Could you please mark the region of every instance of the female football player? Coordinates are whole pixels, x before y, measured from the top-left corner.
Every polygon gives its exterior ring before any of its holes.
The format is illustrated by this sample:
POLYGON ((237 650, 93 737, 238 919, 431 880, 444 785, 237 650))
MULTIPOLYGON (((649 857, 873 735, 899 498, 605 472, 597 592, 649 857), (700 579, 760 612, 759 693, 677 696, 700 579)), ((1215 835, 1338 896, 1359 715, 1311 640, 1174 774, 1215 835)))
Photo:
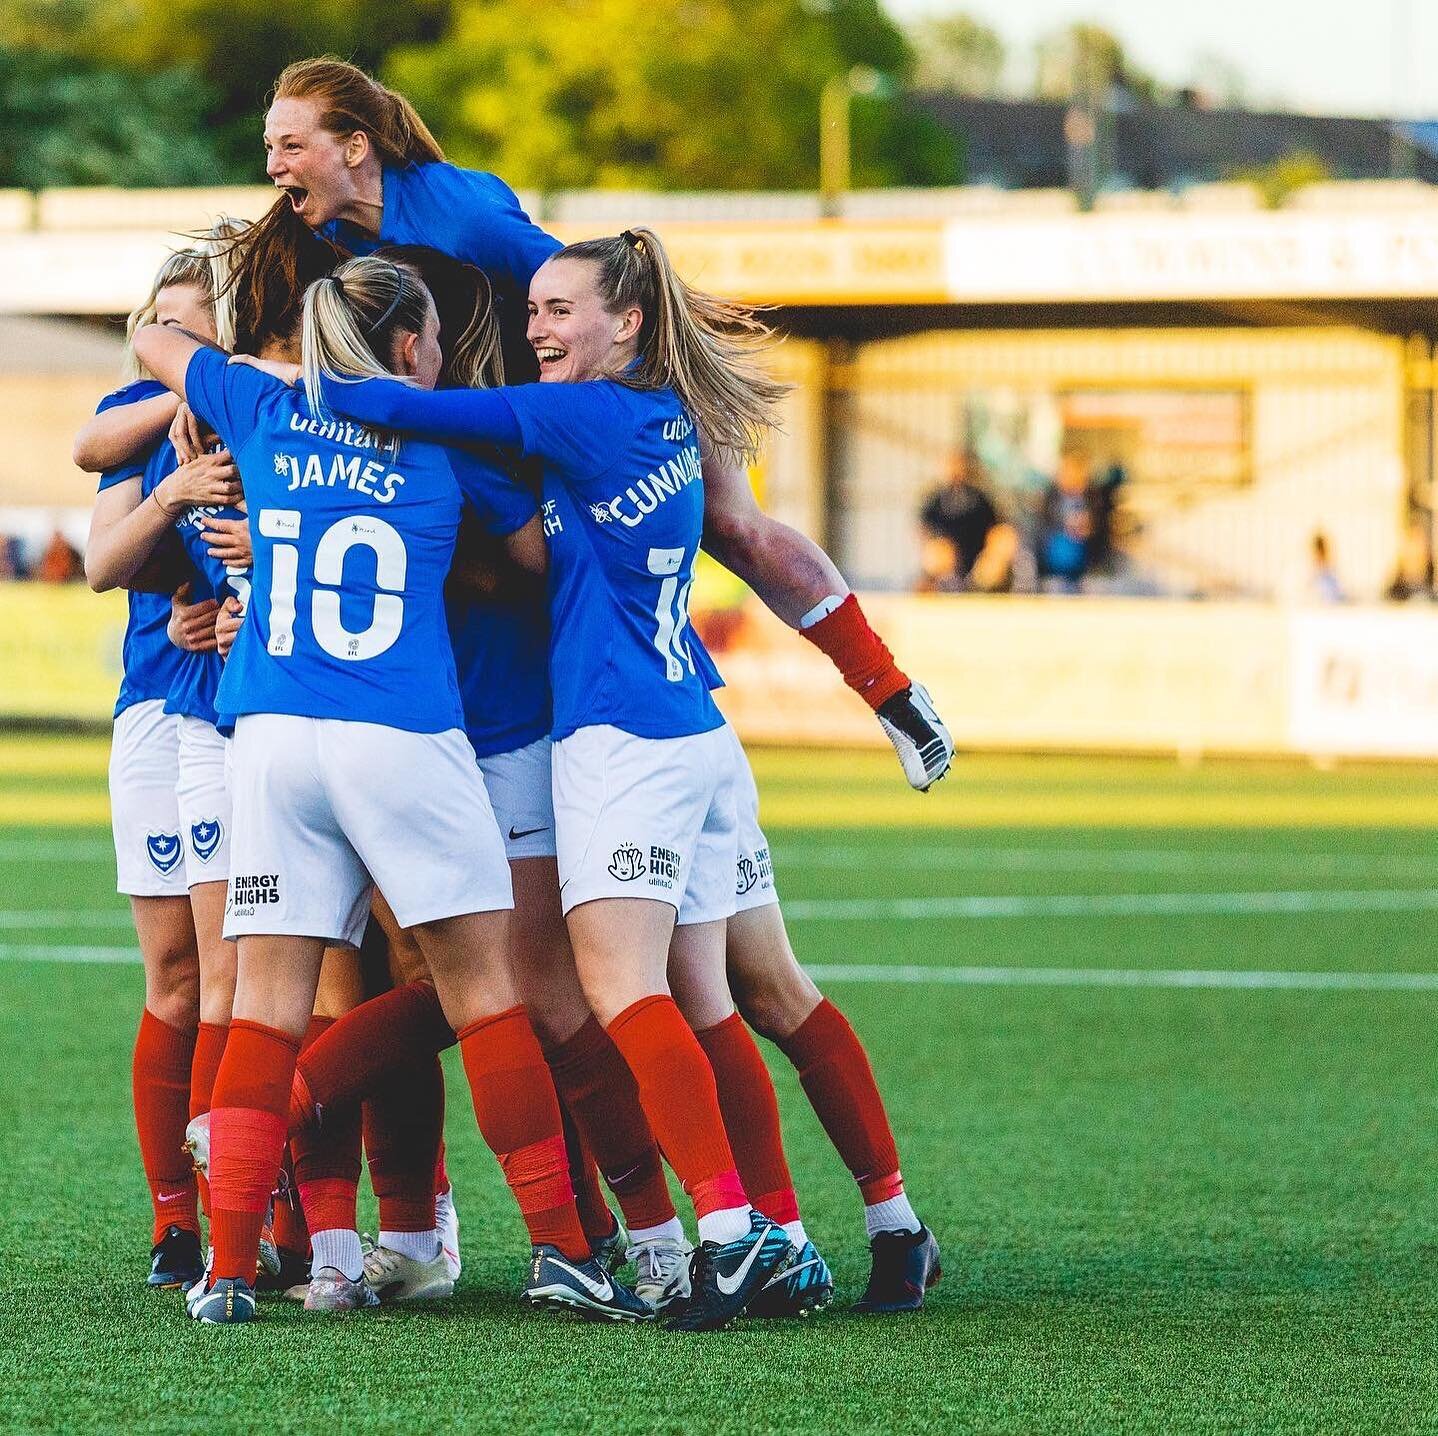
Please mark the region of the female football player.
POLYGON ((538 1303, 561 1302, 617 1319, 646 1318, 648 1309, 591 1261, 566 1170, 558 1104, 536 1039, 509 977, 506 946, 511 884, 502 842, 462 724, 454 673, 443 631, 443 586, 464 497, 476 507, 522 565, 543 569, 543 536, 531 499, 470 457, 426 443, 400 442, 329 416, 318 399, 339 380, 401 372, 428 388, 439 373, 438 320, 428 293, 411 273, 386 261, 361 258, 310 286, 304 306, 303 392, 236 364, 195 338, 153 325, 136 335, 137 352, 245 462, 242 472, 255 531, 254 578, 248 613, 226 666, 216 706, 236 721, 232 752, 234 827, 226 932, 240 940, 235 1012, 211 1112, 212 1267, 186 1298, 193 1318, 221 1324, 251 1319, 258 1232, 279 1167, 298 1040, 310 1014, 324 941, 357 942, 367 914, 371 880, 385 892, 400 924, 415 931, 460 1044, 482 1133, 503 1167, 536 1247, 526 1297, 538 1303))
MULTIPOLYGON (((86 553, 86 575, 95 591, 128 587, 129 607, 110 767, 110 788, 119 890, 129 895, 145 971, 146 997, 132 1065, 137 1129, 154 1211, 150 1285, 174 1287, 196 1279, 201 1268, 196 1184, 183 1150, 199 1009, 199 956, 186 884, 184 835, 177 806, 178 724, 165 703, 185 660, 168 639, 169 592, 184 575, 163 550, 177 518, 192 506, 229 504, 239 493, 234 465, 223 452, 178 467, 172 450, 158 438, 173 411, 166 389, 151 379, 139 379, 105 400, 78 448, 89 463, 104 455, 116 465, 101 478, 86 553)), ((130 335, 143 325, 182 326, 213 335, 207 259, 197 251, 181 251, 163 263, 148 300, 130 316, 130 335)))
MULTIPOLYGON (((266 171, 301 221, 354 254, 386 244, 430 245, 498 277, 516 314, 508 328, 517 340, 524 295, 534 272, 560 245, 528 220, 512 191, 498 177, 445 164, 442 150, 409 102, 352 66, 329 58, 292 63, 279 77, 265 122, 266 171)), ((745 581, 777 615, 826 653, 875 712, 912 786, 924 791, 946 773, 953 744, 925 689, 900 671, 828 555, 808 538, 762 514, 743 469, 704 446, 704 543, 711 553, 745 581)))
MULTIPOLYGON (((656 1309, 687 1291, 688 1247, 675 1214, 658 1154, 627 1065, 590 1012, 580 988, 559 901, 550 777, 548 627, 542 588, 505 569, 500 554, 480 550, 484 538, 466 524, 447 588, 447 613, 468 737, 475 751, 509 854, 515 899, 510 956, 516 985, 529 1011, 563 1101, 578 1131, 568 1132, 572 1173, 586 1234, 607 1268, 636 1260, 638 1292, 656 1309), (628 1243, 596 1186, 585 1137, 612 1183, 629 1227, 628 1243)), ((418 952, 395 988, 350 1014, 300 1058, 292 1131, 312 1132, 316 1109, 331 1115, 364 1097, 371 1172, 381 1204, 381 1239, 364 1262, 369 1283, 392 1301, 446 1294, 452 1285, 454 1260, 443 1264, 434 1201, 422 1185, 424 1142, 439 1146, 442 1082, 433 1053, 454 1041, 437 1003, 418 952), (403 1112, 402 1123, 376 1119, 392 1111, 403 1112)), ((490 386, 503 378, 487 283, 481 272, 426 248, 392 247, 378 253, 417 271, 435 297, 441 322, 442 382, 467 387, 490 386)), ((402 933, 389 931, 392 949, 414 948, 402 933)))
POLYGON ((671 996, 669 976, 728 1017, 723 928, 734 907, 733 877, 737 851, 732 752, 687 624, 687 600, 702 527, 703 499, 696 421, 720 451, 738 458, 756 449, 784 392, 756 360, 769 334, 748 312, 698 294, 679 281, 653 233, 640 231, 568 247, 542 266, 531 283, 529 337, 542 368, 540 385, 430 393, 392 382, 325 385, 325 403, 364 422, 510 446, 544 463, 544 507, 551 557, 553 787, 561 896, 585 997, 634 1072, 654 1133, 696 1207, 701 1245, 691 1272, 692 1296, 667 1323, 674 1329, 712 1330, 736 1316, 795 1255, 783 1229, 752 1209, 736 1170, 709 1061, 671 996))

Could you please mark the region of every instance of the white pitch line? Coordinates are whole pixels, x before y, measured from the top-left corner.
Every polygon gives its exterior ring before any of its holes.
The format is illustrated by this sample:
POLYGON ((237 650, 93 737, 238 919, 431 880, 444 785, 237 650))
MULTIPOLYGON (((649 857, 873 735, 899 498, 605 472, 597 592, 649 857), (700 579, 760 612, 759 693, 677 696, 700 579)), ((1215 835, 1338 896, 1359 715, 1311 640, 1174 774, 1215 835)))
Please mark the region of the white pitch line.
POLYGON ((114 845, 108 840, 86 839, 67 840, 50 838, 31 841, 11 839, 0 840, 0 861, 13 862, 42 862, 50 864, 68 862, 92 862, 107 859, 114 862, 114 845))
POLYGON ((844 921, 883 919, 918 920, 941 918, 995 919, 1068 917, 1079 918, 1205 915, 1209 916, 1428 911, 1438 909, 1438 889, 1322 890, 1014 896, 967 896, 887 899, 875 898, 793 900, 783 903, 784 916, 797 920, 844 921))
MULTIPOLYGON (((1183 989, 1438 992, 1438 972, 1295 971, 1202 969, 1110 969, 838 964, 814 964, 806 969, 816 981, 895 985, 1026 986, 1183 989)), ((78 964, 139 964, 139 952, 132 948, 10 945, 0 944, 0 960, 78 964)))
POLYGON ((141 957, 138 948, 113 946, 72 946, 29 944, 0 944, 0 961, 89 964, 139 964, 141 957))
POLYGON ((931 985, 1030 986, 1267 990, 1408 991, 1438 992, 1438 973, 1328 971, 1116 969, 997 967, 942 967, 845 964, 815 964, 805 969, 817 981, 931 985))
POLYGON ((129 928, 133 925, 130 913, 125 910, 0 910, 0 929, 37 930, 47 928, 129 928))
POLYGON ((1361 876, 1370 874, 1424 878, 1438 873, 1438 852, 1433 856, 1304 852, 1154 849, 987 848, 982 846, 899 846, 890 851, 843 847, 808 848, 786 844, 781 854, 786 866, 889 871, 908 869, 1095 872, 1112 871, 1159 874, 1201 872, 1293 871, 1311 876, 1361 876))

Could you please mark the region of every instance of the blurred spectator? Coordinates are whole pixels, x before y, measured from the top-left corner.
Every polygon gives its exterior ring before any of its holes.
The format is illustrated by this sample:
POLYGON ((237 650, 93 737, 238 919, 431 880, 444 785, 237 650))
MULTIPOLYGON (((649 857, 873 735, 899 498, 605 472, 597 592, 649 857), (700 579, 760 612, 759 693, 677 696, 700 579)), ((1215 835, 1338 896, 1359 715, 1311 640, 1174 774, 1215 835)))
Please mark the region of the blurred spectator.
POLYGON ((982 484, 982 466, 976 454, 969 450, 956 450, 951 456, 945 482, 929 494, 920 509, 919 520, 924 535, 920 553, 921 575, 916 589, 921 592, 1007 591, 1012 589, 1015 563, 1021 549, 1016 529, 1001 520, 982 484))
POLYGON ((1312 566, 1309 579, 1308 592, 1311 600, 1320 604, 1330 605, 1346 603, 1346 597, 1334 566, 1327 538, 1321 530, 1313 534, 1310 547, 1312 566))
POLYGON ((1080 592, 1085 578, 1108 563, 1112 546, 1112 520, 1116 490, 1123 481, 1124 471, 1115 465, 1101 482, 1093 480, 1087 456, 1080 450, 1068 448, 1061 453, 1054 480, 1046 488, 1041 501, 1038 525, 1037 556, 1040 580, 1046 589, 1063 592, 1080 592))
POLYGON ((1385 592, 1385 599, 1395 602, 1430 601, 1435 598, 1434 579, 1434 563, 1426 523, 1416 519, 1407 529, 1401 541, 1396 571, 1385 592))
POLYGON ((9 536, 0 532, 0 581, 22 577, 17 561, 18 557, 18 542, 9 536))
POLYGON ((67 583, 77 581, 84 576, 81 555, 69 542, 59 528, 56 528, 34 569, 32 577, 42 582, 57 583, 67 583))

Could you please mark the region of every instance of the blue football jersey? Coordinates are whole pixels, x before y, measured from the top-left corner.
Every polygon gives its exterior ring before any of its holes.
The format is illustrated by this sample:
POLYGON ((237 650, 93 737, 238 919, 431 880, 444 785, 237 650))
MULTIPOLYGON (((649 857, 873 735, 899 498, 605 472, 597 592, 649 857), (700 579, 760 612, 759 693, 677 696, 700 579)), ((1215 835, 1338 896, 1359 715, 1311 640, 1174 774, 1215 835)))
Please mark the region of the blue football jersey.
MULTIPOLYGON (((168 596, 134 591, 128 593, 128 617, 122 645, 122 678, 114 711, 116 717, 135 702, 166 699, 180 667, 181 653, 169 640, 167 631, 171 608, 168 596)), ((169 440, 162 440, 132 461, 102 474, 98 486, 99 492, 129 479, 140 478, 142 496, 147 497, 154 487, 179 465, 169 440)), ((169 392, 155 380, 138 380, 105 396, 97 407, 97 413, 169 392)))
MULTIPOLYGON (((230 519, 245 518, 243 511, 229 507, 191 507, 176 522, 176 528, 195 573, 191 581, 191 603, 213 598, 221 604, 232 596, 247 604, 250 588, 250 569, 230 569, 209 554, 201 522, 206 516, 230 519)), ((196 718, 215 724, 219 722, 216 699, 225 663, 215 651, 195 653, 181 650, 182 662, 166 700, 166 711, 196 718)))
POLYGON ((502 391, 520 426, 523 452, 544 459, 544 523, 551 554, 551 679, 556 740, 588 725, 610 724, 638 737, 666 738, 710 731, 724 721, 710 695, 711 664, 694 659, 701 642, 688 623, 688 601, 702 535, 704 505, 700 455, 693 421, 673 390, 637 390, 609 379, 570 384, 552 383, 512 387, 502 391))
POLYGON ((292 388, 247 366, 230 365, 219 350, 201 349, 188 364, 185 395, 195 413, 213 428, 236 459, 246 494, 255 556, 247 617, 221 678, 217 704, 222 722, 247 713, 267 712, 363 721, 419 732, 442 732, 464 723, 442 597, 464 499, 473 504, 488 531, 501 536, 521 528, 536 512, 535 500, 491 467, 465 453, 422 441, 400 441, 355 424, 313 416, 303 387, 292 388))
POLYGON ((334 386, 326 395, 335 407, 367 421, 473 441, 510 443, 544 463, 543 520, 550 551, 550 671, 556 740, 589 725, 609 724, 640 737, 664 738, 710 731, 724 721, 708 692, 717 673, 694 659, 699 640, 689 627, 687 605, 703 526, 703 486, 695 424, 673 390, 638 390, 612 380, 524 385, 491 390, 420 392, 392 381, 374 380, 356 385, 334 386))
POLYGON ((525 295, 534 273, 561 244, 529 220, 513 191, 495 175, 437 162, 384 168, 382 176, 383 209, 379 236, 373 239, 346 221, 333 221, 321 227, 321 233, 355 254, 367 254, 384 245, 424 245, 512 282, 525 295))
POLYGON ((552 712, 548 666, 548 619, 542 598, 529 602, 519 598, 470 598, 459 596, 449 599, 448 616, 467 735, 478 758, 513 751, 542 738, 551 728, 552 712))

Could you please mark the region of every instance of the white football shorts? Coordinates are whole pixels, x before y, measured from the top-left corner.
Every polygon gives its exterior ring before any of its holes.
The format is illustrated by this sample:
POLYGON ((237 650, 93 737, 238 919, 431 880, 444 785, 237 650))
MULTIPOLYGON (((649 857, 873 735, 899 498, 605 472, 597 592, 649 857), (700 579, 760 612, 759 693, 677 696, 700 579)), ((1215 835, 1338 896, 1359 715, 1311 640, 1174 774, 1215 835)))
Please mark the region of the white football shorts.
POLYGON ((736 912, 745 911, 779 901, 768 842, 760 826, 758 817, 759 797, 751 767, 738 736, 732 726, 726 723, 724 730, 731 740, 735 773, 738 845, 735 891, 736 912))
POLYGON ((552 784, 552 742, 546 735, 521 748, 476 759, 510 860, 541 857, 554 858, 556 847, 552 784))
POLYGON ((186 879, 188 886, 226 880, 229 874, 231 807, 226 777, 228 740, 211 723, 186 715, 178 716, 178 777, 176 793, 185 857, 186 879))
POLYGON ((117 873, 117 892, 138 897, 187 896, 184 847, 176 796, 178 776, 178 738, 176 717, 165 713, 163 699, 131 704, 115 718, 109 767, 109 784, 117 873))
POLYGON ((735 911, 734 896, 737 840, 732 749, 723 728, 696 735, 664 739, 639 738, 610 725, 592 725, 556 742, 553 748, 553 786, 561 902, 566 913, 582 903, 604 898, 649 898, 673 905, 679 926, 726 918, 735 911))
POLYGON ((363 936, 373 883, 385 894, 402 928, 468 913, 511 909, 512 892, 508 862, 473 749, 460 729, 427 735, 364 722, 256 713, 238 718, 231 747, 232 847, 224 935, 302 935, 357 946, 363 936))

